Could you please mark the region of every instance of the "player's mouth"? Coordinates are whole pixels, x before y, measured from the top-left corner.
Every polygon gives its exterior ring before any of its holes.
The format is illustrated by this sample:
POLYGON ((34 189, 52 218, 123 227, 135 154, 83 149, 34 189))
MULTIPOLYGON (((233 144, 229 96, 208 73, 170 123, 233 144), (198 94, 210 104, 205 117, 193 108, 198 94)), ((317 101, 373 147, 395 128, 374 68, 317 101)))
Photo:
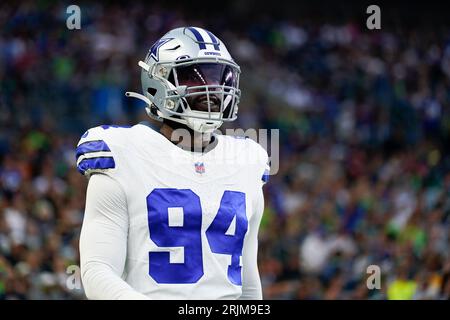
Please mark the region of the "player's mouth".
MULTIPOLYGON (((192 109, 194 110, 207 112, 208 110, 208 99, 206 95, 202 95, 195 98, 192 109)), ((209 100, 210 108, 211 112, 220 112, 220 104, 221 102, 219 98, 215 95, 211 95, 209 96, 209 100)))

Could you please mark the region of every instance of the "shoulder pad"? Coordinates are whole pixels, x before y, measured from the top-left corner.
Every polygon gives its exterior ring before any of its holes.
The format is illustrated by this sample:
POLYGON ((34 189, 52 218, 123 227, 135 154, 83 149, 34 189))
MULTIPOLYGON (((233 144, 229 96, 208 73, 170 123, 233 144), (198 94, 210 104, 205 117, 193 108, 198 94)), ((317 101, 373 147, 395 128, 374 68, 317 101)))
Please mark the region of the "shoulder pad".
POLYGON ((107 142, 107 129, 114 126, 100 126, 89 129, 82 135, 76 149, 76 158, 77 170, 82 174, 88 176, 95 172, 104 172, 111 169, 115 169, 116 165, 113 154, 107 142))
POLYGON ((261 179, 263 185, 267 183, 269 181, 270 171, 270 159, 269 159, 267 151, 258 143, 252 139, 248 137, 246 140, 250 147, 251 148, 253 148, 255 157, 257 157, 258 163, 264 168, 262 172, 261 179))

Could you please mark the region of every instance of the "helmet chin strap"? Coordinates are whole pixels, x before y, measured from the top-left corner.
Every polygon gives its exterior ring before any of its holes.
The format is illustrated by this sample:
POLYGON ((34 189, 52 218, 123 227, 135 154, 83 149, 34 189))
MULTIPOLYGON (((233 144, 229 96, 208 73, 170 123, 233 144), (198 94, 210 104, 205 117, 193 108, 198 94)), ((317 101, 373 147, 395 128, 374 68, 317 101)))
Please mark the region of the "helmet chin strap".
POLYGON ((190 117, 191 114, 195 116, 196 113, 201 114, 201 112, 197 111, 190 110, 184 119, 185 119, 186 123, 186 125, 190 127, 194 131, 206 133, 210 133, 214 131, 220 127, 222 125, 223 121, 211 119, 212 120, 199 119, 194 117, 190 117))
POLYGON ((158 115, 162 118, 179 123, 185 125, 191 129, 196 132, 205 133, 212 133, 222 125, 222 121, 213 120, 209 121, 209 120, 200 119, 189 117, 183 118, 185 117, 181 116, 182 118, 180 119, 171 117, 167 117, 162 114, 162 113, 158 111, 158 115), (211 122, 214 124, 209 124, 205 122, 211 122))

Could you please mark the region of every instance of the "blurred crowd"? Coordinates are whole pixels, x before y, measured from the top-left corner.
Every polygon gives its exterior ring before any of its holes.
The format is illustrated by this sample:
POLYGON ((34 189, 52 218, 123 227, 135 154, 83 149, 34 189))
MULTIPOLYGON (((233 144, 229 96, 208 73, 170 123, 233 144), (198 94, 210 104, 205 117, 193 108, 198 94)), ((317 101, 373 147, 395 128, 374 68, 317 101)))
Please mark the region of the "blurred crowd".
POLYGON ((0 3, 0 299, 84 299, 83 290, 71 287, 76 281, 77 269, 66 269, 79 264, 78 239, 82 222, 87 181, 75 169, 75 147, 80 136, 87 128, 102 124, 132 124, 147 119, 141 103, 124 97, 125 90, 140 91, 140 72, 137 63, 157 39, 172 28, 185 25, 204 26, 222 39, 242 69, 241 87, 243 94, 239 117, 230 127, 280 129, 280 168, 265 187, 266 205, 260 232, 259 264, 265 299, 450 299, 450 27, 429 23, 428 27, 404 28, 398 26, 371 32, 355 21, 331 24, 293 18, 281 19, 262 13, 252 18, 218 12, 196 17, 195 8, 168 9, 161 4, 136 2, 124 4, 81 4, 81 30, 66 29, 66 5, 55 2, 0 3))

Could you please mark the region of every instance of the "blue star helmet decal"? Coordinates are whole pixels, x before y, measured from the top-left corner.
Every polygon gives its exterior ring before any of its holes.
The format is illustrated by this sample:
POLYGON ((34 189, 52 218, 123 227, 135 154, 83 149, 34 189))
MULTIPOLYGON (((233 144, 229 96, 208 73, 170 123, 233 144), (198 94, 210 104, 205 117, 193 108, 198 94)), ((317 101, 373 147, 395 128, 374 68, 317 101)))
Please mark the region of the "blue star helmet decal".
POLYGON ((149 53, 151 57, 153 57, 154 60, 158 62, 159 60, 159 48, 166 43, 174 39, 175 38, 161 38, 153 44, 151 48, 149 53))

